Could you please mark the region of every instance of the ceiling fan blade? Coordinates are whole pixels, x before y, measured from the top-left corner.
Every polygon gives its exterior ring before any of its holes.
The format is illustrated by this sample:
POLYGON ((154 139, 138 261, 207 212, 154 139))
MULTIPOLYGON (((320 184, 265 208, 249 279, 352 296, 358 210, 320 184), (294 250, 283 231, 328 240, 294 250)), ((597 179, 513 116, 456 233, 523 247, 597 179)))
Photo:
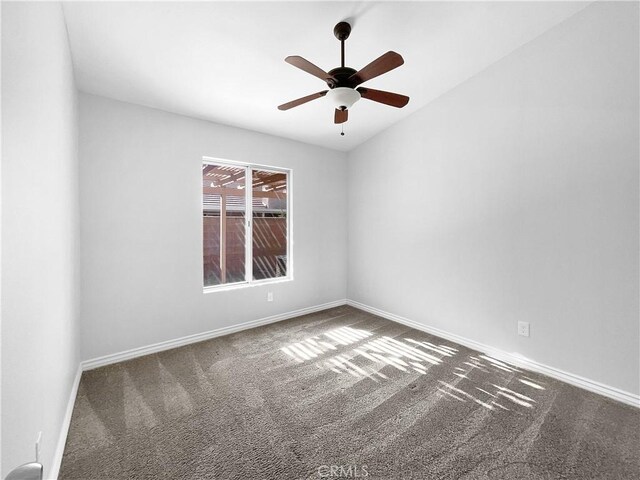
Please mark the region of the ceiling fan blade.
POLYGON ((384 104, 399 108, 405 107, 409 101, 409 97, 395 93, 360 87, 357 90, 363 98, 384 104))
POLYGON ((278 109, 284 111, 303 104, 318 98, 320 98, 326 95, 328 91, 327 90, 319 92, 297 99, 289 102, 278 106, 278 109))
POLYGON ((348 81, 351 85, 356 86, 378 76, 388 72, 402 65, 404 61, 401 55, 393 51, 389 51, 367 65, 360 70, 349 77, 348 81))
POLYGON ((339 124, 344 123, 348 120, 348 110, 344 109, 344 110, 339 109, 335 109, 334 122, 335 124, 339 124))
POLYGON ((298 56, 287 56, 284 61, 304 71, 321 79, 326 82, 336 82, 336 79, 331 75, 310 62, 302 57, 298 56))

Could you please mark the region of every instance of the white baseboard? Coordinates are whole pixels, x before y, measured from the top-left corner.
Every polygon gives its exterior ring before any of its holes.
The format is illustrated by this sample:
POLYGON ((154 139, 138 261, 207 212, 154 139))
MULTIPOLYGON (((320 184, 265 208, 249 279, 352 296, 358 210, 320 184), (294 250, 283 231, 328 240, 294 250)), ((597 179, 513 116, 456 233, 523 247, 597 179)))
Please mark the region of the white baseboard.
POLYGON ((89 370, 150 354, 222 336, 268 324, 327 309, 347 304, 346 298, 339 300, 263 318, 239 324, 221 328, 141 347, 80 362, 83 371, 89 370))
POLYGON ((354 307, 392 321, 406 325, 410 327, 451 341, 486 354, 499 360, 539 373, 575 386, 613 399, 635 407, 640 408, 640 396, 552 367, 542 364, 533 360, 510 353, 455 334, 402 317, 353 300, 347 300, 347 304, 354 307))
POLYGON ((62 424, 57 444, 52 463, 51 468, 46 478, 53 480, 57 479, 61 465, 72 416, 73 411, 82 373, 82 366, 79 364, 71 389, 70 394, 62 424))

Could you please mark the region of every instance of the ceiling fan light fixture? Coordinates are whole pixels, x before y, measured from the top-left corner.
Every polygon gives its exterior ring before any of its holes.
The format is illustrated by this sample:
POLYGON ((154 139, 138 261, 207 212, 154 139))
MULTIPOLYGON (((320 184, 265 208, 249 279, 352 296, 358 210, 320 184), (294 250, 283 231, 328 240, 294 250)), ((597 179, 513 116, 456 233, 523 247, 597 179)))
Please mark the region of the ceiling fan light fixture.
POLYGON ((334 107, 335 108, 340 110, 343 109, 349 109, 361 98, 361 94, 356 90, 351 88, 345 87, 336 87, 336 88, 329 90, 326 95, 329 100, 334 107))

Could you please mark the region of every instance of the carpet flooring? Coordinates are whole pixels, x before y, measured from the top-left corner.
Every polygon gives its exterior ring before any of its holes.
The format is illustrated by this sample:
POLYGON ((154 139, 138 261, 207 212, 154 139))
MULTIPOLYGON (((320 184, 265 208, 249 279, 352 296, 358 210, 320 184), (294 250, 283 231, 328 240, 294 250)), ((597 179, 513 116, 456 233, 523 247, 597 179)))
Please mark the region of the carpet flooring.
POLYGON ((85 372, 81 380, 60 473, 59 479, 304 479, 339 478, 408 479, 640 479, 640 410, 543 376, 510 366, 461 346, 350 307, 344 306, 85 372))

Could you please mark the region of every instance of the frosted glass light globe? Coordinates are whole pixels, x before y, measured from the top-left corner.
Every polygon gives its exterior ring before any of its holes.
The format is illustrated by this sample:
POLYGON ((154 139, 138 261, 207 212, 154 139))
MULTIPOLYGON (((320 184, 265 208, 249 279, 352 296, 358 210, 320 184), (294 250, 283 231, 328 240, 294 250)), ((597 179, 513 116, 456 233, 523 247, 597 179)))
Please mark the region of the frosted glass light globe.
POLYGON ((351 108, 351 106, 361 98, 360 93, 356 90, 351 88, 345 87, 339 87, 329 90, 326 96, 336 109, 340 109, 343 107, 347 109, 351 108))

